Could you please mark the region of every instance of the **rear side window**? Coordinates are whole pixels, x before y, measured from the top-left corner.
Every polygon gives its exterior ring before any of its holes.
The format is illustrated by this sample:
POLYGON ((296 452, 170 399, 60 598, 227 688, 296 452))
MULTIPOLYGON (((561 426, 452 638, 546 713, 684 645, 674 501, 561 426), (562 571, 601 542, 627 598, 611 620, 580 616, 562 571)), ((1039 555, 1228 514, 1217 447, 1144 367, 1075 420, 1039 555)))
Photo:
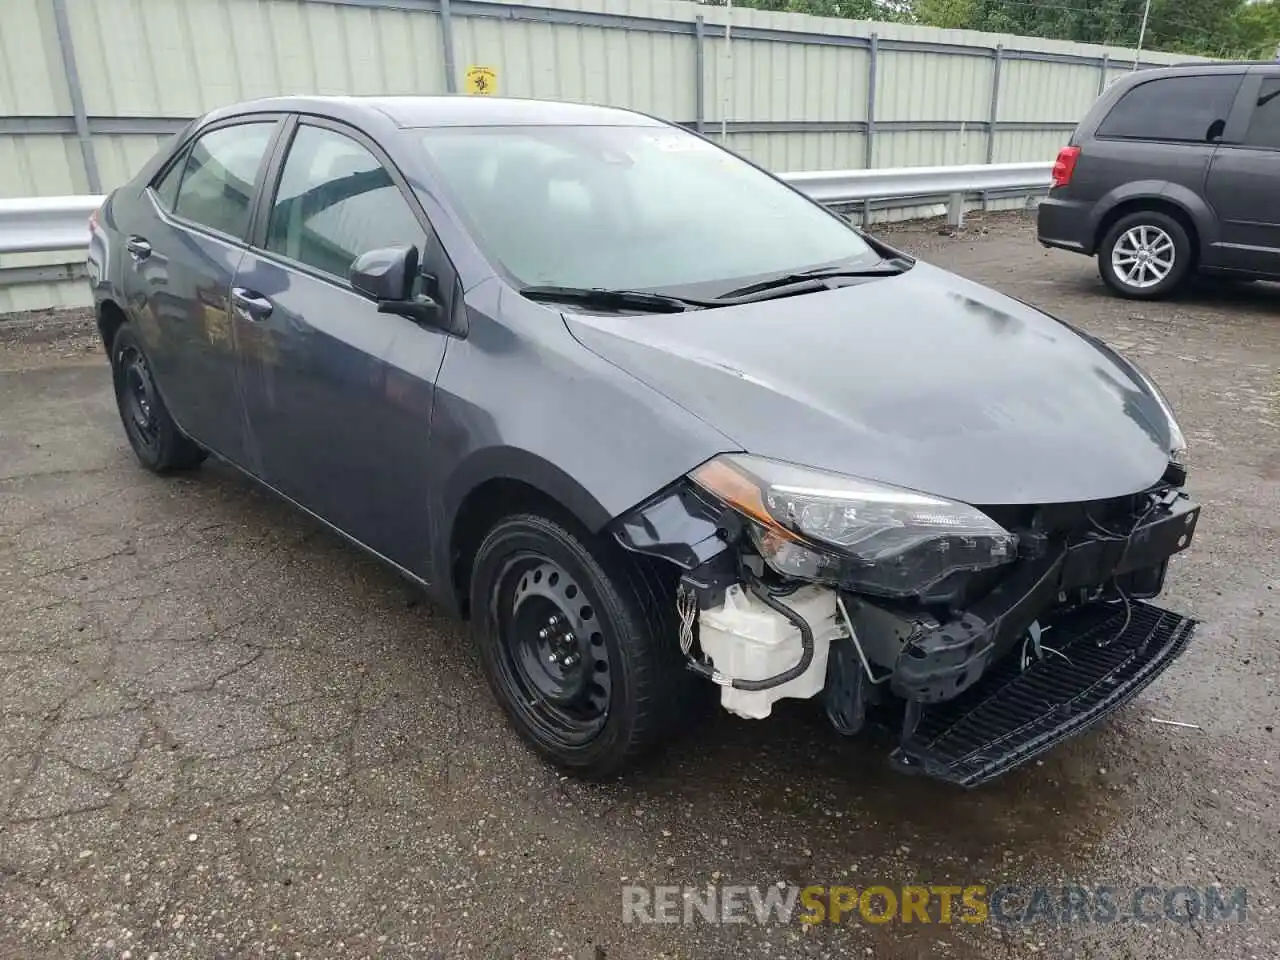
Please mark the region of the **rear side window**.
POLYGON ((368 150, 351 138, 331 130, 303 124, 299 126, 288 153, 269 220, 267 248, 289 258, 345 280, 353 260, 363 252, 392 246, 412 245, 422 249, 425 233, 391 175, 368 150))
POLYGON ((1264 79, 1261 85, 1256 106, 1244 142, 1248 145, 1280 149, 1280 77, 1264 79))
POLYGON ((173 210, 176 200, 178 188, 187 159, 185 151, 180 158, 172 164, 163 177, 154 185, 153 189, 165 210, 173 210))
POLYGON ((1145 82, 1128 91, 1113 108, 1098 128, 1097 137, 1190 142, 1206 142, 1220 138, 1243 75, 1182 76, 1168 77, 1145 82))
MULTIPOLYGON (((223 127, 212 131, 197 140, 189 152, 173 208, 177 215, 234 237, 243 237, 247 231, 255 183, 276 126, 276 120, 223 127)), ((168 184, 162 180, 160 191, 168 184)))

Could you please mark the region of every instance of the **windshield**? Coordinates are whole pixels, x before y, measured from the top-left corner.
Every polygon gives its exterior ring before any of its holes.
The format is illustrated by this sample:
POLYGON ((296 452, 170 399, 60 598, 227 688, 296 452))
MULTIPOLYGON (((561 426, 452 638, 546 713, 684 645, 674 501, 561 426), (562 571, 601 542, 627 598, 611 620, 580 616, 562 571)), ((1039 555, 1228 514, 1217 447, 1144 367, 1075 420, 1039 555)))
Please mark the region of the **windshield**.
POLYGON ((687 132, 675 128, 651 126, 509 126, 415 130, 485 251, 521 284, 614 289, 655 289, 720 282, 726 289, 747 278, 795 271, 827 264, 871 265, 881 258, 851 227, 735 156, 687 132))

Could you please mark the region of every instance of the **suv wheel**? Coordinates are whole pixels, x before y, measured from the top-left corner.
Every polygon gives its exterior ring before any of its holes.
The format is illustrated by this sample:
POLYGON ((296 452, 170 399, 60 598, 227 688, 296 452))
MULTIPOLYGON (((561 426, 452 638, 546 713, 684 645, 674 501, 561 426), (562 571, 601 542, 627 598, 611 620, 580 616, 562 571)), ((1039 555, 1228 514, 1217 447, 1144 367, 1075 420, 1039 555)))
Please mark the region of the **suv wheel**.
POLYGON ((579 776, 597 778, 617 774, 663 740, 685 714, 694 678, 681 663, 674 614, 674 593, 660 582, 653 569, 607 544, 540 515, 526 513, 503 520, 488 534, 476 554, 471 583, 471 608, 482 664, 492 691, 518 733, 548 760, 579 776))
POLYGON ((1156 299, 1170 294, 1186 279, 1191 265, 1191 246, 1185 230, 1177 220, 1165 214, 1153 211, 1142 211, 1123 216, 1107 232, 1098 251, 1099 272, 1107 285, 1124 297, 1136 299, 1156 299))
POLYGON ((132 328, 126 323, 116 332, 111 344, 111 365, 118 410, 129 442, 140 462, 147 468, 158 474, 195 467, 205 459, 206 452, 180 431, 170 415, 155 385, 149 362, 132 328))

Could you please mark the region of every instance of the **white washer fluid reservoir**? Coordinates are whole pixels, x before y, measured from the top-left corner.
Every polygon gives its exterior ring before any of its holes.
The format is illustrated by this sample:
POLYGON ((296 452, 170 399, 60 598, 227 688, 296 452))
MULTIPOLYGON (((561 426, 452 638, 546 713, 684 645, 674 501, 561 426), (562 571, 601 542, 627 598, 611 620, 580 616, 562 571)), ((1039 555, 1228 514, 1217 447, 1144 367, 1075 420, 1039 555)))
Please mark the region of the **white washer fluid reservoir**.
MULTIPOLYGON (((762 680, 782 673, 798 663, 804 651, 799 627, 761 601, 737 583, 727 589, 722 605, 699 611, 699 639, 702 650, 712 661, 716 671, 732 679, 762 680)), ((837 609, 835 591, 810 584, 774 598, 806 620, 814 637, 812 662, 803 674, 779 686, 761 691, 738 690, 728 686, 721 687, 721 704, 727 711, 750 719, 770 716, 773 702, 784 697, 809 699, 824 688, 830 642, 845 634, 837 609)))

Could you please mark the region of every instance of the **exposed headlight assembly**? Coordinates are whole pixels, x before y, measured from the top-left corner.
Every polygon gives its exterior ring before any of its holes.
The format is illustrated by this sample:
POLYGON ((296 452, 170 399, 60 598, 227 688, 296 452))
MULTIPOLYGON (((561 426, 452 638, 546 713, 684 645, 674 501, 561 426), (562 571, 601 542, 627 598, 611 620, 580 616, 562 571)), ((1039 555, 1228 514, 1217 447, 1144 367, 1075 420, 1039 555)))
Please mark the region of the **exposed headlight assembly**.
POLYGON ((709 461, 692 472, 689 478, 747 518, 754 543, 770 566, 783 575, 810 580, 839 583, 851 589, 887 596, 915 596, 955 572, 988 569, 1015 559, 1017 538, 971 505, 893 486, 744 454, 724 454, 709 461))

